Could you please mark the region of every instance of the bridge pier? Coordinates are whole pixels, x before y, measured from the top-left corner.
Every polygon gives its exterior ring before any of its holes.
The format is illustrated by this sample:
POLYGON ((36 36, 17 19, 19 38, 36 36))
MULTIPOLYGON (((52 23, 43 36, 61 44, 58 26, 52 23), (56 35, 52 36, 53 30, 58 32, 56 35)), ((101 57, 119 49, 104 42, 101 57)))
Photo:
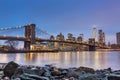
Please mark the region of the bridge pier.
POLYGON ((96 50, 95 46, 89 46, 89 51, 95 51, 96 50))
POLYGON ((95 43, 95 39, 94 38, 90 38, 89 41, 89 45, 90 43, 89 47, 89 51, 95 51, 96 50, 95 43))
POLYGON ((32 24, 25 26, 25 37, 26 39, 24 43, 24 47, 26 50, 30 50, 30 46, 31 44, 35 44, 35 24, 32 24))

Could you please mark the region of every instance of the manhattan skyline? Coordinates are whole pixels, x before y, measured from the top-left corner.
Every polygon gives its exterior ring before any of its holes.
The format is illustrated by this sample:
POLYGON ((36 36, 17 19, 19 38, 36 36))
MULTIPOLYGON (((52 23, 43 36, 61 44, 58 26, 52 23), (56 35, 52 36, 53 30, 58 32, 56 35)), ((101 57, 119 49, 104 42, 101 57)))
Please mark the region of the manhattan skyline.
POLYGON ((21 26, 31 23, 35 23, 37 27, 38 26, 43 30, 55 36, 61 32, 62 32, 63 35, 67 36, 67 33, 71 33, 76 37, 80 35, 78 34, 84 34, 85 40, 86 40, 89 38, 93 37, 92 30, 93 32, 93 27, 96 27, 98 31, 100 29, 101 29, 105 32, 106 36, 106 42, 116 43, 116 33, 119 32, 120 32, 120 22, 119 24, 120 18, 120 1, 118 0, 76 0, 33 0, 22 0, 18 1, 14 0, 0 0, 0 11, 1 9, 0 18, 0 27, 15 27, 20 25, 21 26))

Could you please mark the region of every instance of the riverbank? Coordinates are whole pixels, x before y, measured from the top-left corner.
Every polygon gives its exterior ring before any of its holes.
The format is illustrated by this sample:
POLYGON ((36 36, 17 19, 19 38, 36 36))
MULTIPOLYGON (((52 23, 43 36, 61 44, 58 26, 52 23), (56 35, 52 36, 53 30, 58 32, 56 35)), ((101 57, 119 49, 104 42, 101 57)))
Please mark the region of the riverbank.
POLYGON ((120 70, 116 70, 114 72, 111 68, 99 70, 95 70, 91 68, 86 67, 70 68, 65 69, 61 68, 58 68, 54 66, 50 65, 45 65, 44 67, 38 66, 22 65, 20 65, 12 61, 13 62, 10 62, 6 64, 3 65, 5 66, 1 66, 0 72, 0 76, 1 80, 6 79, 4 78, 8 78, 8 80, 120 80, 120 70))
POLYGON ((58 50, 11 50, 7 51, 3 50, 0 50, 0 53, 28 53, 33 52, 31 53, 38 52, 58 52, 58 50))
MULTIPOLYGON (((33 53, 40 52, 38 53, 45 52, 68 52, 75 51, 79 51, 79 50, 61 50, 56 49, 54 50, 7 50, 9 51, 4 50, 0 50, 0 53, 33 53)), ((120 49, 98 49, 95 51, 120 51, 120 49)), ((81 51, 85 51, 84 50, 80 50, 81 51)), ((85 50, 86 51, 87 51, 89 50, 85 50)))

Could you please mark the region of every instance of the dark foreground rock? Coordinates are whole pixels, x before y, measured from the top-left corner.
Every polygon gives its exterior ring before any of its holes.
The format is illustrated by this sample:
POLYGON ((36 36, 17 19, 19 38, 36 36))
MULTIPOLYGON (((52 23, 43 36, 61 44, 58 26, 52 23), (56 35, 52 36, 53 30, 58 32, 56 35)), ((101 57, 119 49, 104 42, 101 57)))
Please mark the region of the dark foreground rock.
POLYGON ((120 76, 108 76, 108 80, 120 80, 120 76))
POLYGON ((12 61, 8 63, 3 70, 5 76, 11 77, 19 66, 18 64, 12 61))
POLYGON ((120 80, 120 70, 114 71, 113 72, 111 68, 110 68, 102 70, 95 70, 91 68, 86 67, 72 68, 64 69, 55 67, 51 65, 45 65, 44 67, 34 66, 23 66, 19 65, 16 63, 12 61, 13 62, 10 62, 4 67, 3 72, 5 74, 2 74, 2 80, 7 80, 5 79, 10 80, 120 80))

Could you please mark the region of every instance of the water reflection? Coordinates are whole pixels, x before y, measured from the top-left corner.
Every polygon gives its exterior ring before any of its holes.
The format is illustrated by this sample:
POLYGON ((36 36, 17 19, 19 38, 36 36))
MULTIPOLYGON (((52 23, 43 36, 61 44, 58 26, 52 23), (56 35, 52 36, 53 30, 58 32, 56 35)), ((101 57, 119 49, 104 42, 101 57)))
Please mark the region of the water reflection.
POLYGON ((91 67, 95 69, 101 69, 111 67, 114 69, 120 69, 120 62, 119 64, 120 58, 120 52, 114 51, 115 52, 105 51, 98 51, 92 52, 86 51, 83 51, 79 52, 66 52, 50 53, 26 53, 22 54, 24 53, 14 54, 0 54, 0 60, 1 58, 0 62, 4 62, 5 64, 5 62, 14 61, 20 64, 34 65, 38 65, 42 66, 46 64, 54 64, 56 66, 65 68, 70 67, 75 67, 84 66, 91 67))

